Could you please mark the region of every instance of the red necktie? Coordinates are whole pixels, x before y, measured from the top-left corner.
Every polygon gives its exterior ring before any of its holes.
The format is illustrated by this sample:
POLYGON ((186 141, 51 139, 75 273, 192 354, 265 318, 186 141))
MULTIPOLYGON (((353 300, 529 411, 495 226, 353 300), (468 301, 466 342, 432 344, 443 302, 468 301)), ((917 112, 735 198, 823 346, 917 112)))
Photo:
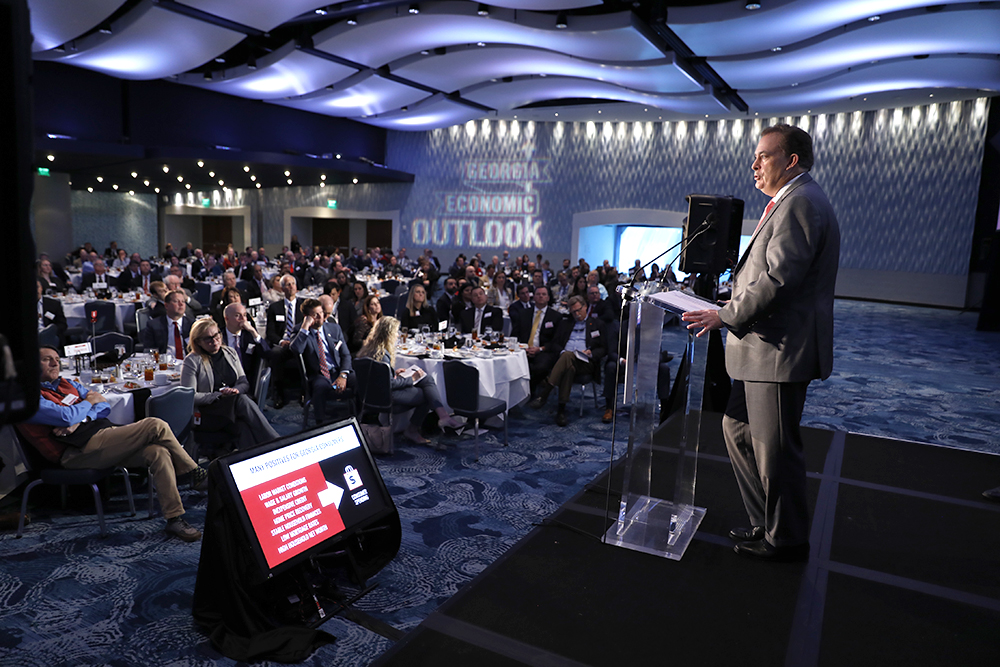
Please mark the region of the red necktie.
POLYGON ((174 330, 175 328, 174 340, 176 351, 177 352, 176 357, 179 360, 183 360, 184 356, 183 349, 183 341, 180 329, 180 323, 174 322, 175 325, 174 330))
POLYGON ((319 354, 320 371, 325 378, 329 380, 330 376, 329 367, 326 354, 325 342, 323 338, 323 333, 321 330, 317 332, 317 339, 319 354))
POLYGON ((754 235, 759 230, 764 221, 774 206, 776 202, 772 199, 767 205, 755 230, 754 235))

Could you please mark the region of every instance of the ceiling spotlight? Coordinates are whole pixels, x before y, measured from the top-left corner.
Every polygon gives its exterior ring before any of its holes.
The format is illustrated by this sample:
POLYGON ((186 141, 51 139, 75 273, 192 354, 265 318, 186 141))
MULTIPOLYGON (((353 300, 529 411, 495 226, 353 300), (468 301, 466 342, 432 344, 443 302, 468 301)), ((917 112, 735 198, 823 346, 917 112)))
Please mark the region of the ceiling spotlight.
POLYGON ((224 180, 220 179, 218 182, 220 186, 224 186, 224 180))
POLYGON ((479 41, 481 42, 477 42, 477 46, 480 47, 485 47, 487 43, 479 41))
POLYGON ((324 188, 326 184, 325 182, 321 182, 320 185, 321 189, 323 186, 324 188))
POLYGON ((167 165, 163 165, 162 170, 164 173, 168 173, 169 172, 169 168, 167 165))
POLYGON ((259 188, 261 188, 262 187, 260 183, 256 183, 256 187, 259 188))
POLYGON ((215 172, 210 170, 208 174, 210 178, 214 178, 215 176, 215 172))
POLYGON ((96 179, 98 183, 102 183, 104 179, 100 176, 99 175, 96 179))
POLYGON ((130 173, 132 178, 137 178, 137 172, 134 171, 130 173))
POLYGON ((89 187, 87 188, 88 192, 92 193, 94 191, 93 188, 94 187, 89 187))
POLYGON ((176 177, 178 182, 183 182, 183 176, 181 175, 177 175, 177 177, 176 177))
POLYGON ((226 59, 221 56, 214 59, 214 62, 221 64, 224 64, 226 59))
POLYGON ((761 4, 760 3, 752 2, 747 2, 745 6, 745 9, 750 11, 757 10, 761 8, 761 4))
POLYGON ((148 186, 147 187, 150 185, 150 181, 148 180, 144 180, 143 182, 144 186, 148 186))
POLYGON ((292 179, 288 178, 290 179, 287 179, 287 184, 290 185, 293 183, 292 179))
POLYGON ((284 170, 284 175, 287 177, 291 176, 290 175, 290 171, 286 170, 285 172, 284 170))
POLYGON ((200 168, 204 167, 204 161, 200 160, 197 162, 197 166, 200 168))
POLYGON ((250 171, 250 167, 246 165, 243 168, 244 172, 248 172, 247 173, 250 171))
POLYGON ((341 154, 336 154, 335 157, 336 159, 340 160, 341 158, 341 154))
POLYGON ((358 182, 358 178, 354 177, 352 181, 355 184, 359 183, 358 182))
POLYGON ((869 23, 870 22, 875 22, 880 20, 880 16, 879 15, 875 15, 868 18, 869 23))
POLYGON ((185 184, 185 188, 188 190, 192 189, 190 183, 187 184, 185 184))
POLYGON ((420 11, 419 6, 415 3, 410 5, 408 10, 410 14, 414 14, 415 15, 420 13, 420 11))
POLYGON ((51 162, 52 162, 55 160, 55 156, 51 154, 47 155, 47 160, 51 162))
POLYGON ((352 16, 347 19, 347 24, 351 26, 355 26, 359 24, 357 18, 352 16))
POLYGON ((489 10, 487 4, 480 3, 478 6, 477 14, 484 17, 489 15, 489 10))
POLYGON ((154 188, 154 192, 158 194, 160 192, 160 188, 159 187, 155 187, 157 188, 154 188))
POLYGON ((566 13, 560 13, 557 17, 555 27, 558 29, 566 29, 568 26, 566 13))
POLYGON ((250 56, 247 61, 247 68, 252 71, 257 69, 256 57, 250 56))
POLYGON ((426 50, 421 50, 420 53, 421 55, 425 56, 429 55, 430 51, 425 49, 426 50))
POLYGON ((204 80, 210 82, 212 81, 213 77, 212 72, 208 71, 206 71, 203 76, 204 80))
POLYGON ((129 196, 130 195, 134 196, 135 193, 134 190, 130 190, 129 192, 129 196))
POLYGON ((112 35, 112 30, 110 26, 106 25, 107 26, 102 26, 99 30, 100 35, 101 34, 108 35, 112 35))
POLYGON ((112 188, 117 191, 118 189, 118 185, 113 183, 112 188))
POLYGON ((782 49, 782 47, 780 46, 776 46, 771 49, 772 52, 780 52, 782 49))
POLYGON ((325 181, 326 179, 326 175, 324 174, 323 173, 320 177, 321 181, 325 181))
POLYGON ((324 16, 328 13, 326 9, 322 8, 319 8, 315 10, 315 14, 322 16, 324 16))
POLYGON ((255 175, 251 175, 250 178, 251 181, 254 182, 256 181, 256 177, 255 175))

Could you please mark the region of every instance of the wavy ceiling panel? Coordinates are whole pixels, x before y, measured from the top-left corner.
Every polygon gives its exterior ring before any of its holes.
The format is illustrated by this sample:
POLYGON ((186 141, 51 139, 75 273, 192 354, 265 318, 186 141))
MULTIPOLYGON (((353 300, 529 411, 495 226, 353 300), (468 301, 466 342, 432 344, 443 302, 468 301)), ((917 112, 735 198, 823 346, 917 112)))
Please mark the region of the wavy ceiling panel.
POLYGON ((995 53, 1000 49, 1000 12, 966 11, 954 11, 914 16, 870 24, 862 29, 852 31, 800 49, 744 59, 726 58, 709 60, 709 64, 732 86, 741 90, 776 87, 796 83, 800 84, 873 61, 926 54, 995 53))
MULTIPOLYGON (((762 9, 746 12, 743 1, 710 6, 669 8, 668 25, 696 55, 707 57, 752 53, 795 43, 850 23, 893 12, 928 6, 927 0, 802 0, 786 2, 762 2, 762 9)), ((934 5, 957 4, 963 0, 935 0, 934 5)))
MULTIPOLYGON (((826 79, 820 84, 800 86, 776 91, 746 91, 743 96, 753 109, 761 113, 780 115, 816 111, 828 104, 888 91, 932 91, 921 95, 924 104, 933 101, 931 97, 937 89, 968 89, 977 96, 979 90, 997 89, 998 60, 994 57, 980 56, 944 56, 915 61, 911 59, 874 64, 826 79)), ((916 103, 909 99, 903 106, 911 106, 916 103)))
POLYGON ((491 0, 488 5, 496 7, 501 7, 505 8, 538 11, 552 11, 597 6, 602 4, 602 0, 491 0))
POLYGON ((484 84, 462 91, 462 97, 499 110, 508 110, 534 103, 552 100, 576 98, 591 98, 597 100, 611 100, 651 106, 676 112, 699 114, 717 114, 726 110, 715 98, 706 93, 699 95, 668 95, 644 93, 623 88, 609 83, 566 77, 536 77, 512 81, 484 84))
POLYGON ((665 55, 633 26, 631 13, 625 12, 600 16, 572 17, 566 29, 557 29, 552 15, 518 12, 516 21, 512 10, 495 10, 486 18, 476 14, 477 3, 443 2, 433 4, 423 3, 419 14, 409 14, 404 6, 360 17, 356 26, 339 23, 315 35, 313 39, 316 48, 345 59, 372 67, 377 67, 424 50, 482 42, 489 44, 509 44, 535 47, 596 60, 623 61, 637 61, 661 58, 665 55))
POLYGON ((463 123, 480 118, 484 115, 481 110, 453 101, 442 95, 436 95, 420 103, 411 106, 405 111, 384 114, 366 119, 366 123, 388 129, 406 130, 410 131, 419 130, 428 130, 447 127, 463 123))
POLYGON ((150 2, 141 5, 111 26, 111 34, 96 33, 77 41, 77 51, 68 48, 60 55, 50 51, 35 57, 62 62, 102 72, 123 79, 150 79, 166 77, 195 68, 232 48, 244 38, 242 34, 159 8, 150 2))
POLYGON ((69 4, 63 0, 29 0, 28 5, 31 17, 31 28, 34 41, 32 48, 35 52, 47 50, 58 46, 84 34, 98 26, 109 17, 123 4, 126 0, 77 0, 69 4))
POLYGON ((297 50, 294 43, 289 43, 280 49, 257 61, 254 68, 245 65, 213 74, 211 82, 201 73, 192 73, 179 76, 179 82, 225 93, 255 99, 274 99, 304 95, 324 88, 357 73, 356 69, 297 50))
POLYGON ((483 47, 456 47, 444 55, 416 56, 405 65, 391 68, 395 74, 446 92, 457 90, 492 79, 533 74, 555 75, 594 79, 648 92, 671 93, 697 92, 703 89, 685 70, 678 66, 673 57, 634 64, 603 63, 563 54, 526 47, 501 45, 483 47))
POLYGON ((278 104, 331 116, 359 118, 396 110, 429 97, 429 93, 422 90, 375 75, 370 72, 362 72, 339 83, 329 91, 324 90, 309 96, 287 100, 272 100, 278 104))
POLYGON ((322 0, 180 0, 183 4, 219 17, 266 32, 304 13, 312 11, 318 8, 328 6, 330 2, 322 0))

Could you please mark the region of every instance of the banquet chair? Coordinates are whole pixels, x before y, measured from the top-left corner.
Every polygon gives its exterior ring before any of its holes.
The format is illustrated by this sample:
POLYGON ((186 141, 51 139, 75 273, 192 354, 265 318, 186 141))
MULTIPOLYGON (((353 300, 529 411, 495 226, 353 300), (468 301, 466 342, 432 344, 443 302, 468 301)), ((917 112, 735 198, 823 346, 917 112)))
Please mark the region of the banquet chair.
POLYGON ((253 395, 261 411, 266 410, 266 401, 270 388, 270 384, 272 372, 265 360, 260 363, 255 382, 253 395))
POLYGON ((129 336, 122 333, 114 332, 108 332, 90 339, 93 354, 99 354, 114 351, 117 345, 123 345, 125 348, 125 358, 132 356, 134 349, 134 340, 129 336))
POLYGON ((578 374, 574 376, 573 385, 581 385, 580 406, 580 416, 582 417, 584 413, 584 404, 586 397, 586 390, 589 385, 592 388, 594 397, 595 409, 600 410, 598 396, 601 389, 598 376, 589 374, 578 374))
POLYGON ((60 350, 60 343, 58 330, 56 324, 50 324, 39 330, 38 335, 38 340, 39 346, 49 346, 60 350))
POLYGON ((358 416, 360 421, 366 411, 387 415, 391 434, 394 430, 392 415, 396 413, 408 411, 410 407, 394 405, 392 398, 391 381, 393 374, 392 368, 387 363, 359 356, 352 364, 357 382, 357 402, 359 411, 358 416))
POLYGON ((394 279, 383 280, 381 286, 386 292, 391 295, 395 295, 397 288, 399 285, 399 281, 394 279))
POLYGON ((455 414, 474 420, 475 460, 479 461, 479 421, 504 413, 504 446, 508 446, 508 407, 505 401, 479 394, 479 371, 476 367, 457 360, 444 361, 443 367, 446 401, 455 414))
POLYGON ((89 301, 84 304, 84 330, 87 334, 98 335, 105 333, 118 331, 116 317, 116 307, 114 303, 107 301, 89 301), (91 321, 91 313, 96 311, 96 321, 92 326, 91 321))
MULTIPOLYGON (((64 344, 79 343, 84 341, 89 336, 84 331, 83 327, 73 326, 68 326, 64 335, 64 344)), ((43 300, 46 310, 57 310, 60 312, 64 312, 62 301, 56 298, 48 296, 43 296, 43 300)))
POLYGON ((29 475, 35 478, 26 486, 23 493, 16 538, 22 537, 30 493, 32 489, 41 484, 57 485, 61 487, 61 506, 65 511, 67 498, 67 486, 81 484, 90 485, 100 528, 100 537, 106 537, 108 532, 104 516, 103 505, 97 483, 116 472, 122 472, 131 516, 136 514, 132 491, 127 468, 121 467, 98 469, 68 469, 62 468, 44 458, 16 429, 17 439, 29 469, 29 475))
POLYGON ((136 351, 144 351, 141 341, 141 333, 145 328, 148 322, 151 318, 151 309, 147 307, 135 309, 135 319, 136 337, 140 341, 135 343, 135 347, 136 351))
MULTIPOLYGON (((308 428, 308 417, 311 408, 315 417, 315 421, 317 426, 323 423, 326 416, 320 414, 312 397, 312 385, 309 381, 302 353, 298 353, 298 365, 303 393, 303 429, 308 428)), ((335 406, 338 410, 345 406, 350 417, 354 414, 354 395, 351 389, 346 389, 338 398, 347 400, 338 400, 334 398, 327 402, 326 411, 329 412, 330 407, 335 406)))
MULTIPOLYGON (((195 391, 193 387, 176 386, 161 394, 148 398, 146 402, 146 416, 159 418, 166 422, 174 435, 184 448, 191 454, 188 442, 191 438, 191 433, 194 408, 194 395, 195 391)), ((153 477, 149 474, 149 517, 155 516, 155 508, 154 504, 155 492, 153 477)), ((196 456, 192 454, 192 458, 196 460, 196 456)))
POLYGON ((197 282, 193 291, 195 298, 207 309, 211 303, 212 287, 211 283, 205 282, 197 282))

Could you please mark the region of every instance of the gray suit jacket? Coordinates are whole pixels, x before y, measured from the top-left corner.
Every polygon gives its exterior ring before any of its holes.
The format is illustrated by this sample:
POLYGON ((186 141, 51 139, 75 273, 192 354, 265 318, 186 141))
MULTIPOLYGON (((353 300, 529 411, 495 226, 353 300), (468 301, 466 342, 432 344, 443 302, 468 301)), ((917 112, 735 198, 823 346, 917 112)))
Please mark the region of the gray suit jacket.
MULTIPOLYGON (((183 363, 181 374, 181 385, 195 388, 194 404, 196 407, 212 403, 220 396, 213 390, 214 384, 214 372, 210 364, 204 363, 200 354, 193 353, 186 356, 183 363)), ((235 387, 245 394, 250 390, 249 382, 246 378, 236 352, 231 347, 223 346, 222 351, 226 360, 232 367, 238 377, 235 387)))
POLYGON ((750 244, 734 270, 732 300, 718 312, 727 329, 726 362, 728 373, 735 380, 766 382, 806 382, 816 378, 826 379, 832 371, 833 353, 833 312, 834 290, 839 261, 840 233, 834 211, 825 194, 808 173, 804 173, 775 205, 752 238, 750 244))

